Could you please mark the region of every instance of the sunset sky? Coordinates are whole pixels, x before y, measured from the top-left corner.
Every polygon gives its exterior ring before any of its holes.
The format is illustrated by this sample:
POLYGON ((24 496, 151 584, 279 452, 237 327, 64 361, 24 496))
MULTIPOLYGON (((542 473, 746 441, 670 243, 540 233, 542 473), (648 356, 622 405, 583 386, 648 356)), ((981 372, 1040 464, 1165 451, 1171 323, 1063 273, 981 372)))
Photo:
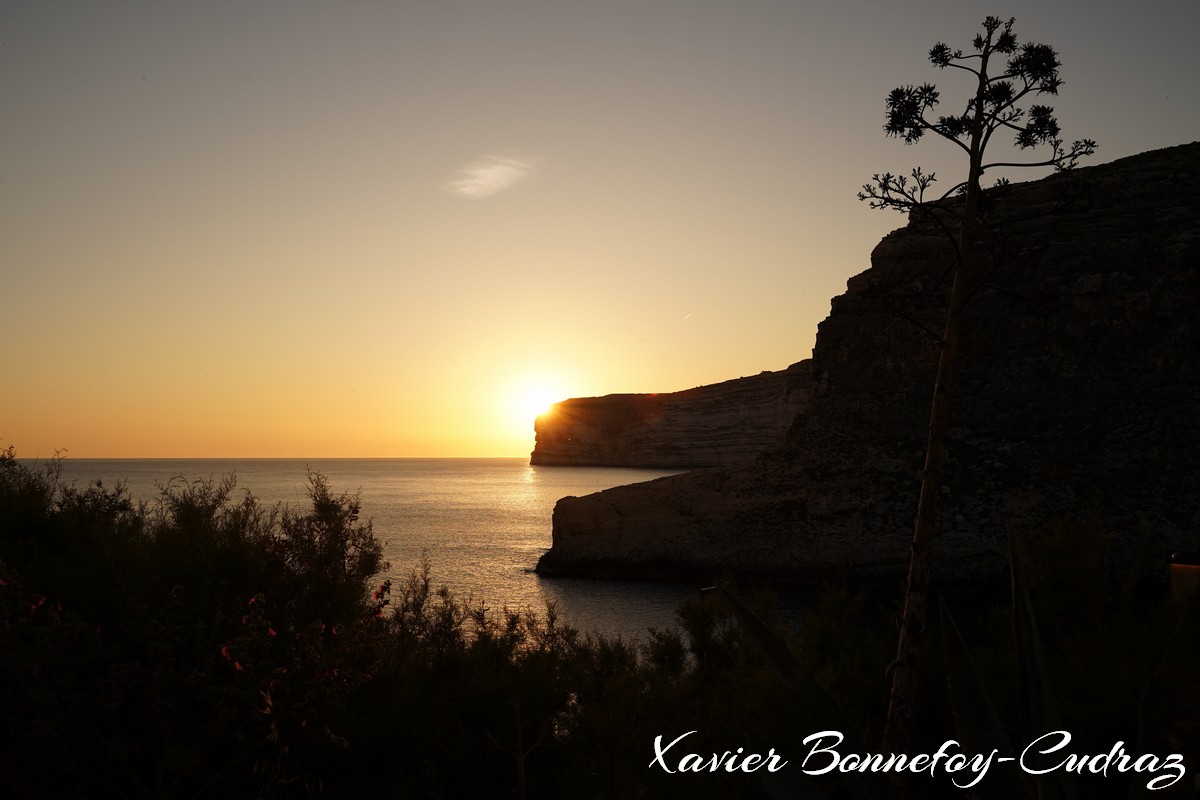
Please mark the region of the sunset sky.
MULTIPOLYGON (((603 2, 206 0, 202 3, 5 1, 0 7, 0 445, 27 457, 205 457, 523 456, 532 448, 536 405, 569 396, 676 390, 783 367, 809 356, 817 324, 884 234, 905 222, 855 200, 871 173, 925 165, 953 184, 964 168, 951 146, 930 139, 911 148, 883 136, 884 96, 900 83, 937 82, 949 113, 969 92, 964 73, 933 70, 925 55, 936 40, 967 49, 985 15, 1015 16, 1017 38, 1056 46, 1066 84, 1054 104, 1066 138, 1098 139, 1097 164, 1200 136, 1200 68, 1194 54, 1200 2, 876 2, 609 0, 603 2)), ((1013 181, 1046 174, 1014 171, 1013 181)))

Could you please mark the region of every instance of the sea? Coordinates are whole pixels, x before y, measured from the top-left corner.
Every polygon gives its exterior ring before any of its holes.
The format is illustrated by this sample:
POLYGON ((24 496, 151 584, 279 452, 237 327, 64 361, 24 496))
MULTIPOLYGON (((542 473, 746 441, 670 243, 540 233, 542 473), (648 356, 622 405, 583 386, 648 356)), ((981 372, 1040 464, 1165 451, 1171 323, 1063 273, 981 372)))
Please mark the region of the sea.
POLYGON ((309 474, 320 473, 335 493, 358 494, 363 519, 370 520, 389 566, 382 576, 399 585, 427 559, 434 584, 490 608, 527 608, 542 614, 552 603, 563 621, 585 632, 643 640, 647 630, 676 628, 676 608, 699 592, 701 585, 542 577, 533 571, 538 559, 552 544, 552 509, 560 498, 674 474, 670 471, 616 468, 531 466, 526 459, 92 459, 64 458, 61 479, 84 486, 99 479, 106 486, 124 485, 135 500, 156 501, 168 487, 183 481, 235 478, 234 502, 249 492, 265 504, 308 505, 309 474))

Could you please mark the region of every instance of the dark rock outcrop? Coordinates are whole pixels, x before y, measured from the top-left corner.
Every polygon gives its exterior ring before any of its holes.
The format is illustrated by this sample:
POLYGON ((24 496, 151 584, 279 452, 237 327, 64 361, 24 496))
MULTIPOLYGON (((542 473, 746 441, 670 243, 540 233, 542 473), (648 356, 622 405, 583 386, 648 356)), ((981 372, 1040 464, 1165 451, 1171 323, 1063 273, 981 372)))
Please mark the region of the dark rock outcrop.
POLYGON ((763 452, 784 445, 788 430, 809 399, 809 362, 805 361, 785 369, 677 392, 658 394, 618 394, 588 398, 573 398, 558 403, 535 421, 536 443, 530 459, 533 465, 689 468, 736 464, 751 461, 763 452))
MULTIPOLYGON (((983 247, 987 262, 974 278, 951 408, 952 426, 935 549, 939 575, 969 581, 1002 575, 1006 565, 1007 533, 1029 538, 1067 527, 1110 542, 1109 557, 1130 571, 1162 570, 1166 551, 1200 548, 1200 142, 989 191, 991 236, 983 247)), ((947 287, 945 276, 953 255, 941 230, 916 218, 877 245, 870 270, 851 278, 819 329, 811 364, 812 398, 790 431, 787 445, 749 465, 703 470, 560 501, 554 512, 553 546, 538 564, 542 574, 637 574, 712 573, 727 569, 801 577, 837 571, 861 576, 902 574, 906 567, 947 287)))

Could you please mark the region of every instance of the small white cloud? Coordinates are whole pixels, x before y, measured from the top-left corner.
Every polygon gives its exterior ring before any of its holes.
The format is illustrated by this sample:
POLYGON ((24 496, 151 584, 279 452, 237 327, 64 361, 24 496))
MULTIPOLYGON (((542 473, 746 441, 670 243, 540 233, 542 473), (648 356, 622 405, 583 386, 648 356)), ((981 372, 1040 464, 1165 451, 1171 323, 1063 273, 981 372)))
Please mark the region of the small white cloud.
POLYGON ((459 171, 461 177, 446 184, 446 188, 450 193, 463 197, 477 199, 488 197, 510 188, 525 178, 534 168, 532 162, 494 155, 488 155, 480 159, 465 165, 459 171))

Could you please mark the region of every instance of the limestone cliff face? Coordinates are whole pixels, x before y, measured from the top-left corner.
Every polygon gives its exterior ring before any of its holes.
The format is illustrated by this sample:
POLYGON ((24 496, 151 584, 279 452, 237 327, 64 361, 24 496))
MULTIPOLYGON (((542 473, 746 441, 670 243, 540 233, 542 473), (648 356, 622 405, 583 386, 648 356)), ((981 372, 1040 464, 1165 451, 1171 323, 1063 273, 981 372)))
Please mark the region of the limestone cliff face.
MULTIPOLYGON (((952 403, 952 429, 935 548, 939 574, 964 580, 996 576, 1005 570, 1006 533, 1034 537, 1065 527, 1111 541, 1110 556, 1133 570, 1161 570, 1165 551, 1200 546, 1200 145, 1196 142, 989 193, 994 234, 984 246, 988 261, 974 277, 952 403)), ((907 563, 937 353, 936 336, 944 321, 945 275, 951 256, 944 233, 915 219, 876 246, 870 269, 852 278, 819 328, 811 364, 812 400, 791 428, 786 446, 747 465, 703 470, 558 502, 554 515, 553 546, 538 565, 544 574, 625 574, 712 573, 726 568, 801 576, 838 571, 853 574, 901 575, 907 563)))
POLYGON ((694 468, 748 462, 764 451, 784 445, 788 429, 806 405, 809 394, 809 362, 805 361, 784 369, 673 393, 655 394, 618 394, 589 398, 574 398, 559 403, 535 421, 536 442, 530 463, 537 465, 694 468))

